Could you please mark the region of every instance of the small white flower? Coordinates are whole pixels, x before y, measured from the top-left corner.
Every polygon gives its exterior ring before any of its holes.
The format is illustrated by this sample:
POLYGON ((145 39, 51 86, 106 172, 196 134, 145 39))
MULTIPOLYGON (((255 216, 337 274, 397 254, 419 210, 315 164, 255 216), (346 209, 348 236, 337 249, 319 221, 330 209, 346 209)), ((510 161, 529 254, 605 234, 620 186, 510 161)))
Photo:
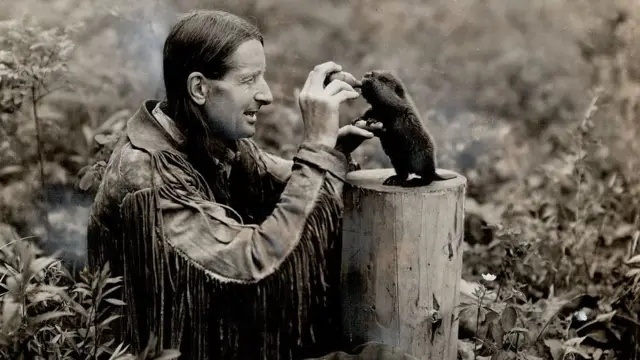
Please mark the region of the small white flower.
POLYGON ((482 274, 483 279, 490 282, 495 280, 496 278, 496 276, 492 274, 482 274))
POLYGON ((586 321, 587 319, 587 315, 584 310, 582 310, 575 312, 574 315, 578 321, 586 321))

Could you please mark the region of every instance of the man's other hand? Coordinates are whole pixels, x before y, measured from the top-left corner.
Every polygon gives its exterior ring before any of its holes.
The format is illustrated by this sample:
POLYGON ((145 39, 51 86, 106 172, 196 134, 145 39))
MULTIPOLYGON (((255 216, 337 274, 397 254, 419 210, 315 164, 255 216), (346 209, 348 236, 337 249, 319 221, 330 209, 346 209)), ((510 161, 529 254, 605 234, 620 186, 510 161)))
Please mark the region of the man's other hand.
POLYGON ((335 148, 346 155, 350 154, 362 144, 365 140, 373 138, 377 134, 382 131, 384 131, 383 126, 381 122, 376 122, 370 123, 364 120, 358 119, 351 124, 341 127, 338 132, 336 146, 335 148))

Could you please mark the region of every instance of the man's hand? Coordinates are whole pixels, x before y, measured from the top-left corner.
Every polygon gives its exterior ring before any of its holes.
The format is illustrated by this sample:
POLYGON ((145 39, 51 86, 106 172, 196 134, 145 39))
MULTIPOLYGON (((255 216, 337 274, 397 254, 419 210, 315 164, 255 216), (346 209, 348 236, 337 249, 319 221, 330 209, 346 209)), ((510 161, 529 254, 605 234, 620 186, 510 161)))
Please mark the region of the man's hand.
POLYGON ((353 124, 344 126, 339 129, 335 148, 346 155, 350 154, 366 140, 372 138, 380 132, 384 131, 383 126, 381 122, 368 123, 367 121, 360 119, 356 119, 353 124))
POLYGON ((332 62, 328 62, 316 66, 310 73, 300 93, 298 102, 300 107, 304 124, 304 141, 334 147, 337 141, 339 122, 339 107, 341 103, 349 99, 353 99, 360 96, 348 82, 350 74, 342 72, 342 67, 332 62), (324 82, 330 74, 336 74, 334 79, 325 87, 324 82), (342 77, 348 81, 340 80, 342 77))
POLYGON ((340 80, 348 84, 354 88, 358 88, 362 86, 362 82, 356 78, 350 73, 343 71, 338 71, 330 74, 325 80, 324 85, 327 86, 331 81, 336 80, 340 80))

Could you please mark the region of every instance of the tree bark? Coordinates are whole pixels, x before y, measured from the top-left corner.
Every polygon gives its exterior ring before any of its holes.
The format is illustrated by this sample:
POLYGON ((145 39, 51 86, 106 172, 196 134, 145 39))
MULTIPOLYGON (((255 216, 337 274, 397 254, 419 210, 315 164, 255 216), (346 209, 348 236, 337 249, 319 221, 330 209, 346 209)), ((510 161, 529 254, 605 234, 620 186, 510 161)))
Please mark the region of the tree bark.
POLYGON ((464 202, 466 187, 466 178, 450 171, 438 170, 441 175, 456 175, 453 179, 433 183, 428 186, 409 188, 381 185, 385 179, 394 174, 393 169, 376 169, 351 172, 347 178, 349 184, 345 189, 345 209, 342 240, 342 260, 341 278, 343 333, 345 343, 349 346, 370 341, 378 341, 398 347, 417 358, 431 360, 456 360, 457 350, 458 322, 456 318, 462 265, 462 245, 464 229, 464 202))

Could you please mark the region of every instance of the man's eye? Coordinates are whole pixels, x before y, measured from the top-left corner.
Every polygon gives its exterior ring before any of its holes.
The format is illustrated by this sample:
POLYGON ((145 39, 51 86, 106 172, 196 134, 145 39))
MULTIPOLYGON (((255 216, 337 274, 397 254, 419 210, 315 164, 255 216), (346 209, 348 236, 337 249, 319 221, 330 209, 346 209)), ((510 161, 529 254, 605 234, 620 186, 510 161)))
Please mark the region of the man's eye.
POLYGON ((251 83, 255 82, 255 81, 257 78, 257 76, 254 76, 250 77, 246 79, 245 79, 244 83, 251 83))

